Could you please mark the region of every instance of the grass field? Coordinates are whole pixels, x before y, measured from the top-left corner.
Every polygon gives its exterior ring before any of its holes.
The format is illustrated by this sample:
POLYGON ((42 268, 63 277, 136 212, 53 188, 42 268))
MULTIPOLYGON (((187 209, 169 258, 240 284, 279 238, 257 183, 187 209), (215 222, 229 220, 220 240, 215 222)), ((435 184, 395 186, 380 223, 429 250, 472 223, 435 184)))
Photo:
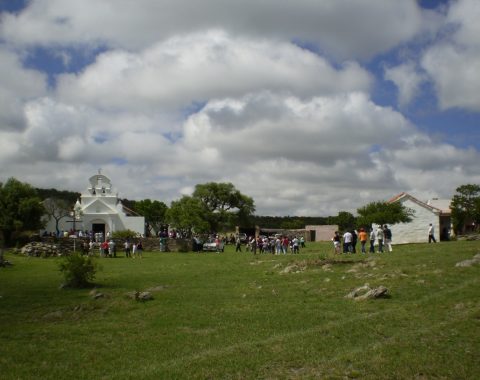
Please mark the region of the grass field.
POLYGON ((63 277, 58 270, 59 259, 30 258, 8 254, 6 258, 15 266, 0 269, 0 379, 363 379, 480 379, 480 265, 467 268, 454 267, 456 262, 470 258, 480 251, 480 242, 452 242, 448 243, 395 246, 392 254, 333 256, 330 244, 311 244, 297 256, 236 254, 230 245, 223 254, 145 253, 143 259, 99 259, 102 269, 97 275, 98 291, 105 294, 106 298, 92 299, 90 289, 74 290, 58 289, 63 277), (359 301, 344 298, 351 290, 366 283, 387 286, 391 298, 359 301), (139 303, 126 297, 124 293, 152 288, 153 300, 139 303), (303 270, 297 273, 280 273, 286 266, 296 261, 303 270), (328 257, 332 265, 323 265, 328 257))

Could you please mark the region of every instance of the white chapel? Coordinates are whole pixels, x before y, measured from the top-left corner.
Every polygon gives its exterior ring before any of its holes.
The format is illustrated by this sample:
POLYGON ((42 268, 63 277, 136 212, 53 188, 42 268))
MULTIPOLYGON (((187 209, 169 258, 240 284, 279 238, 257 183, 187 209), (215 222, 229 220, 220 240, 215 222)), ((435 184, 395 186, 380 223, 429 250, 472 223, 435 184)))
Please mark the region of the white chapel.
MULTIPOLYGON (((143 236, 145 230, 145 218, 142 216, 131 216, 132 212, 124 207, 118 197, 118 194, 112 186, 110 179, 99 171, 100 172, 89 178, 89 186, 81 195, 80 200, 77 201, 74 207, 75 212, 70 219, 75 219, 75 229, 85 231, 101 232, 106 236, 116 231, 129 230, 133 231, 143 236)), ((62 219, 60 228, 66 231, 72 229, 73 220, 68 220, 62 219)), ((55 228, 49 228, 49 230, 55 230, 55 228)))

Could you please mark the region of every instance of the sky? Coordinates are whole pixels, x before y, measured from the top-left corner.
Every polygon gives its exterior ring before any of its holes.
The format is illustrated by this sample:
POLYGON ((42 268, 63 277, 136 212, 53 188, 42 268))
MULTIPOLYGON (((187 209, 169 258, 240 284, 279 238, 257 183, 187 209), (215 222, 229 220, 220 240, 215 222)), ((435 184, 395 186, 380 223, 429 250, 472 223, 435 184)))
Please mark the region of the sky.
POLYGON ((192 193, 196 184, 211 182, 232 182, 237 189, 254 199, 258 215, 336 216, 339 211, 353 211, 369 202, 387 200, 404 191, 422 200, 451 197, 458 186, 480 180, 480 1, 388 0, 265 0, 261 1, 191 0, 0 0, 0 182, 12 177, 37 187, 83 192, 88 186, 88 178, 100 171, 111 179, 121 198, 134 200, 155 199, 167 203, 192 193))

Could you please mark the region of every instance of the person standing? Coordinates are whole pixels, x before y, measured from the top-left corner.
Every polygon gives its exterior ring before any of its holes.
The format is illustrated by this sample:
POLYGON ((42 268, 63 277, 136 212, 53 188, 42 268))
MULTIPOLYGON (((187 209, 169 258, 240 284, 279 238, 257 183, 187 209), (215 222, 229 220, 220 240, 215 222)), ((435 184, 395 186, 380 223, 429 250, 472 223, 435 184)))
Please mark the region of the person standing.
POLYGON ((167 248, 167 237, 165 237, 169 235, 163 234, 162 234, 159 240, 160 250, 162 252, 166 252, 167 248))
POLYGON ((302 237, 301 235, 299 239, 300 243, 300 247, 302 248, 305 248, 306 247, 305 242, 305 238, 302 234, 302 237))
POLYGON ((364 228, 360 228, 358 236, 359 239, 361 244, 361 252, 362 254, 366 254, 366 244, 368 239, 368 235, 365 231, 364 228))
POLYGON ((114 257, 115 245, 114 241, 111 238, 108 244, 108 249, 109 255, 110 257, 114 257))
POLYGON ((127 239, 124 243, 125 256, 126 258, 131 257, 130 252, 130 243, 127 239))
POLYGON ((298 254, 299 252, 299 240, 296 235, 292 241, 293 249, 293 254, 298 254))
POLYGON ((358 236, 355 230, 353 228, 351 232, 352 236, 352 253, 356 254, 356 247, 358 239, 358 236))
POLYGON ((235 241, 236 247, 236 252, 242 252, 241 247, 241 240, 239 235, 236 235, 235 241))
POLYGON ((375 251, 375 243, 376 237, 374 229, 372 228, 370 232, 370 246, 369 253, 374 253, 375 251))
POLYGON ((90 255, 94 256, 94 252, 95 244, 93 241, 94 240, 90 240, 89 245, 89 257, 90 255))
POLYGON ((108 252, 109 248, 109 246, 107 241, 105 241, 101 243, 101 248, 102 254, 101 252, 102 257, 107 257, 109 256, 108 252))
POLYGON ((87 255, 88 257, 89 253, 89 243, 85 241, 83 241, 82 246, 82 255, 87 255))
POLYGON ((341 238, 338 231, 335 231, 334 235, 332 239, 334 246, 334 253, 337 254, 341 254, 341 238))
POLYGON ((383 253, 384 234, 383 230, 381 225, 377 228, 376 235, 375 233, 378 243, 378 251, 379 253, 383 253))
POLYGON ((282 253, 282 241, 280 236, 277 236, 275 240, 275 246, 276 254, 279 255, 282 253))
POLYGON ((251 250, 254 255, 256 255, 257 247, 257 245, 256 240, 254 236, 253 235, 250 241, 250 244, 251 250))
POLYGON ((284 236, 282 242, 282 251, 284 255, 286 255, 288 251, 289 244, 289 240, 287 236, 284 236))
POLYGON ((428 233, 428 243, 431 243, 433 240, 433 243, 436 243, 436 240, 434 234, 434 226, 430 222, 428 233))
POLYGON ((392 246, 392 233, 390 229, 389 230, 388 225, 384 225, 383 231, 384 233, 384 239, 385 247, 387 248, 389 252, 391 252, 393 251, 392 246))
POLYGON ((343 238, 343 252, 344 254, 351 253, 352 251, 352 241, 353 237, 351 233, 351 232, 348 231, 344 233, 343 238))

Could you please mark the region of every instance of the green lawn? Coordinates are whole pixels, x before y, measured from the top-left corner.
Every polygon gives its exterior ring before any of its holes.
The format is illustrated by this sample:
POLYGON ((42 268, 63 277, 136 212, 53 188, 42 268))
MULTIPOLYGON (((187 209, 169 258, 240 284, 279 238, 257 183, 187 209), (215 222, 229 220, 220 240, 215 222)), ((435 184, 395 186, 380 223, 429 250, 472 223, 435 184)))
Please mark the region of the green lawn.
POLYGON ((89 295, 90 290, 59 290, 62 277, 58 269, 59 259, 29 258, 7 254, 6 258, 15 266, 0 269, 0 379, 236 379, 480 379, 480 265, 467 268, 454 267, 456 262, 469 258, 480 251, 480 242, 453 242, 449 243, 395 246, 392 254, 333 256, 330 244, 311 244, 297 256, 236 254, 230 245, 223 254, 145 253, 143 259, 98 259, 102 267, 96 278, 98 290, 107 296, 94 301, 89 295), (361 301, 344 298, 352 289, 366 283, 372 286, 384 285, 390 290, 391 298, 361 301), (154 287, 154 300, 141 303, 125 297, 125 293, 154 287), (299 273, 279 273, 293 260, 307 268, 299 273), (320 259, 336 260, 326 268, 320 259))

